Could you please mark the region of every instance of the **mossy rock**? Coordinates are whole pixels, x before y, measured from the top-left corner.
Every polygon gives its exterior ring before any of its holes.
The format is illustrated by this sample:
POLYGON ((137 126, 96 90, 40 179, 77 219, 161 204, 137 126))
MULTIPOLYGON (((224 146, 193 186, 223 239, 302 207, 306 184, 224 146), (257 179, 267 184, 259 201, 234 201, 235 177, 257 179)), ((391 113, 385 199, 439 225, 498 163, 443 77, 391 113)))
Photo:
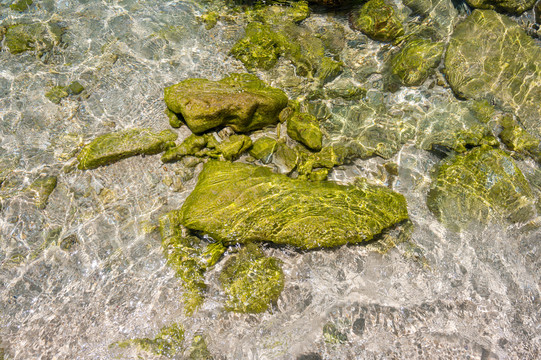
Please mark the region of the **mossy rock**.
POLYGON ((515 15, 519 15, 533 7, 536 1, 537 0, 466 0, 469 5, 475 8, 480 9, 487 9, 496 10, 500 12, 510 13, 515 15))
POLYGON ((250 137, 246 135, 232 135, 220 143, 216 140, 212 134, 197 135, 191 134, 178 146, 170 148, 162 156, 162 161, 165 163, 178 161, 187 156, 194 156, 202 158, 219 158, 223 160, 233 161, 237 159, 253 145, 250 137))
POLYGON ((166 130, 159 133, 154 132, 149 129, 139 129, 137 128, 108 134, 100 136, 84 147, 77 157, 79 161, 78 168, 82 170, 93 169, 102 166, 108 165, 126 158, 138 155, 154 155, 162 152, 174 145, 174 141, 178 135, 170 130, 166 130))
POLYGON ((111 347, 117 346, 120 348, 126 348, 131 346, 135 346, 147 352, 168 357, 171 357, 182 352, 184 348, 185 331, 182 325, 174 323, 174 324, 162 328, 154 338, 139 338, 118 342, 111 344, 111 347))
POLYGON ((212 360, 213 358, 212 354, 208 349, 207 344, 205 338, 201 335, 195 335, 192 341, 192 344, 190 348, 190 352, 188 358, 190 360, 212 360))
POLYGON ((427 79, 431 69, 437 67, 441 60, 444 48, 444 43, 435 43, 428 40, 420 39, 410 41, 404 45, 400 52, 393 57, 391 62, 392 70, 392 74, 396 76, 404 86, 414 86, 421 85, 427 79))
POLYGON ((66 89, 66 87, 62 86, 55 86, 45 93, 45 96, 52 102, 56 104, 59 104, 64 97, 65 99, 69 95, 66 89))
POLYGON ((342 72, 342 63, 334 60, 325 55, 326 50, 323 40, 313 34, 307 27, 296 23, 309 15, 308 7, 300 9, 293 13, 290 7, 273 5, 254 11, 252 17, 253 21, 248 24, 245 30, 245 36, 234 45, 230 53, 244 64, 249 71, 257 69, 269 70, 275 65, 279 57, 284 57, 291 61, 296 68, 296 72, 299 76, 315 78, 324 83, 332 80, 342 72))
POLYGON ((291 139, 295 140, 301 143, 311 150, 316 151, 321 151, 323 135, 319 126, 319 121, 312 115, 307 113, 295 112, 287 120, 287 133, 291 139))
POLYGON ((338 246, 349 243, 357 243, 370 240, 384 230, 408 218, 405 197, 386 188, 368 185, 361 187, 340 185, 330 182, 310 182, 273 173, 267 168, 247 164, 213 161, 209 161, 205 165, 195 188, 186 200, 181 209, 182 224, 191 230, 198 231, 226 244, 244 243, 256 241, 267 241, 279 244, 286 244, 303 249, 338 246))
POLYGON ((27 196, 31 198, 35 205, 40 209, 44 209, 46 206, 50 195, 57 186, 57 176, 44 176, 35 180, 24 192, 27 196))
POLYGON ((288 99, 284 92, 278 89, 268 86, 254 75, 244 74, 233 74, 219 81, 212 81, 204 79, 188 79, 165 89, 165 101, 168 109, 184 120, 193 133, 200 134, 208 130, 221 126, 230 126, 235 132, 247 132, 278 123, 278 116, 281 110, 287 105, 288 99))
POLYGON ((419 27, 409 28, 408 31, 410 34, 413 32, 425 38, 447 42, 447 38, 453 30, 460 18, 458 8, 452 0, 403 0, 402 3, 413 11, 414 14, 422 16, 425 20, 421 23, 419 27))
POLYGON ((10 5, 10 8, 13 10, 21 12, 25 11, 27 8, 33 4, 33 0, 19 0, 10 5))
POLYGON ((256 159, 261 161, 264 163, 269 163, 273 154, 276 150, 277 146, 277 142, 275 139, 268 137, 261 137, 254 142, 252 147, 248 153, 256 159))
POLYGON ((58 23, 52 22, 47 23, 19 24, 8 26, 6 32, 4 41, 5 45, 13 55, 32 50, 40 53, 50 51, 53 47, 58 45, 61 43, 64 30, 58 23))
POLYGON ((308 178, 314 181, 318 181, 325 180, 330 170, 335 166, 343 164, 348 157, 347 149, 338 145, 333 146, 327 146, 322 148, 321 151, 315 153, 311 152, 303 151, 298 152, 297 170, 299 174, 299 178, 308 178))
POLYGON ((511 150, 526 156, 530 156, 540 163, 541 161, 541 141, 527 132, 510 116, 505 116, 500 119, 500 124, 503 128, 499 135, 500 138, 505 145, 511 150))
POLYGON ((461 153, 465 152, 473 147, 483 145, 489 145, 494 146, 498 145, 498 141, 492 134, 491 129, 486 123, 486 114, 482 113, 487 110, 479 108, 478 104, 474 103, 455 100, 450 101, 445 98, 441 100, 434 98, 432 109, 428 109, 418 123, 416 134, 416 146, 424 150, 434 150, 438 151, 444 149, 449 152, 452 150, 461 153))
POLYGON ((485 146, 476 148, 464 154, 460 154, 443 161, 438 167, 435 177, 427 198, 427 204, 429 208, 441 222, 451 229, 456 231, 466 228, 472 224, 487 224, 491 219, 506 220, 516 223, 529 221, 535 215, 535 197, 526 179, 511 157, 502 151, 485 146))
POLYGON ((374 40, 385 42, 389 42, 404 34, 404 29, 400 20, 396 15, 393 7, 387 4, 382 0, 370 0, 363 5, 360 9, 353 11, 350 15, 349 22, 352 29, 361 31, 369 37, 374 40))
POLYGON ((541 85, 541 47, 531 38, 527 35, 521 27, 508 17, 491 10, 474 10, 470 16, 456 27, 451 37, 445 58, 445 73, 448 81, 455 93, 462 98, 493 101, 504 110, 509 110, 518 116, 526 131, 535 136, 541 137, 541 85))
POLYGON ((226 301, 225 306, 226 310, 243 313, 258 313, 266 311, 270 303, 275 302, 278 298, 284 286, 284 275, 281 266, 281 261, 272 257, 266 257, 256 245, 250 243, 237 254, 228 259, 219 277, 226 296, 226 301))

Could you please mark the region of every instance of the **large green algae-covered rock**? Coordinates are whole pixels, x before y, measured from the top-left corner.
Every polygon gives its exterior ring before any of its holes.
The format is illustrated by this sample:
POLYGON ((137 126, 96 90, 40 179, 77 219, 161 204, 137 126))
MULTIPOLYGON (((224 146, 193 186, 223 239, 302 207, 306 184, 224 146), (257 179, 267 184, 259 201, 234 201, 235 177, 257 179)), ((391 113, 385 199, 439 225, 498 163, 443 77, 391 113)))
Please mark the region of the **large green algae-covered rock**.
POLYGON ((416 39, 408 42, 401 50, 401 51, 392 58, 392 74, 399 78, 401 83, 407 86, 414 86, 421 85, 428 77, 430 70, 438 66, 441 60, 444 48, 444 43, 434 43, 428 40, 420 39, 416 39))
POLYGON ((126 158, 137 155, 152 155, 160 153, 173 145, 178 135, 170 130, 166 130, 159 133, 154 132, 149 129, 136 129, 138 128, 118 132, 105 134, 97 138, 83 148, 77 157, 79 161, 78 168, 82 170, 93 169, 98 167, 107 165, 126 158))
POLYGON ((420 27, 415 32, 424 37, 430 38, 433 40, 446 40, 452 31, 459 18, 457 9, 454 5, 452 0, 403 0, 402 3, 411 9, 415 14, 422 15, 425 19, 420 27))
POLYGON ((475 10, 469 17, 457 26, 451 38, 445 57, 445 72, 449 83, 456 94, 464 98, 493 100, 500 106, 506 110, 510 110, 518 116, 527 131, 536 136, 541 136, 541 65, 541 47, 523 31, 520 26, 504 15, 499 14, 491 10, 475 10))
POLYGON ((225 308, 230 311, 245 313, 258 313, 266 311, 270 303, 277 300, 284 286, 284 276, 281 267, 281 261, 272 257, 266 257, 256 245, 250 243, 237 254, 228 259, 221 273, 219 278, 226 295, 226 301, 225 308))
POLYGON ((488 9, 520 15, 525 11, 530 9, 535 5, 536 0, 466 0, 469 5, 475 8, 480 9, 488 9))
POLYGON ((350 25, 353 29, 361 31, 373 40, 388 42, 393 40, 404 33, 404 29, 393 8, 382 0, 370 0, 358 10, 351 13, 349 21, 350 25))
POLYGON ((511 157, 501 150, 493 149, 487 146, 481 146, 474 149, 464 154, 459 154, 444 161, 439 165, 435 179, 427 198, 427 205, 440 221, 453 230, 464 228, 473 223, 485 224, 491 219, 506 219, 512 222, 524 222, 532 218, 535 213, 535 198, 526 179, 511 157))
POLYGON ((198 134, 220 126, 229 126, 237 132, 247 132, 278 123, 278 116, 281 110, 287 106, 288 99, 284 92, 278 89, 268 86, 254 75, 244 74, 233 74, 219 81, 213 81, 205 79, 188 79, 165 89, 165 101, 167 106, 172 112, 180 115, 193 133, 198 134))
POLYGON ((357 243, 370 240, 384 230, 408 218, 405 197, 386 188, 367 185, 363 187, 351 186, 344 186, 329 182, 309 182, 273 173, 267 168, 238 163, 209 161, 205 166, 193 191, 186 200, 181 209, 182 224, 188 228, 207 234, 214 239, 226 243, 243 243, 255 241, 267 241, 279 244, 288 244, 298 248, 307 249, 338 246, 348 243, 357 243))
POLYGON ((61 43, 64 30, 58 23, 52 22, 47 23, 19 24, 8 26, 5 36, 4 43, 12 54, 17 54, 34 49, 37 53, 49 51, 56 45, 61 43))

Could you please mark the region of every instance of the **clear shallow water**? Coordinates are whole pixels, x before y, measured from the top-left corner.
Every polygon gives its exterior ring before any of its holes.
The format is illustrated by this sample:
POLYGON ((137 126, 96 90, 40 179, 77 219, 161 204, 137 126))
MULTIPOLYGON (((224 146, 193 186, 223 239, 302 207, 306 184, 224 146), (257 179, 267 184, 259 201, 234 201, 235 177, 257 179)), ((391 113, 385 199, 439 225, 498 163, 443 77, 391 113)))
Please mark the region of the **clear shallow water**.
MULTIPOLYGON (((541 311, 539 292, 541 270, 539 242, 541 231, 498 224, 457 234, 447 231, 427 209, 425 199, 430 183, 430 171, 440 158, 415 147, 413 138, 392 159, 401 166, 392 187, 407 197, 409 214, 415 226, 413 239, 428 261, 428 268, 404 255, 409 250, 403 245, 382 256, 362 246, 301 253, 285 249, 266 248, 267 253, 284 261, 285 289, 273 310, 259 315, 242 315, 224 312, 217 276, 223 262, 207 274, 209 293, 203 308, 191 318, 182 314, 182 286, 163 258, 156 223, 160 214, 180 206, 195 184, 197 175, 178 164, 162 166, 158 156, 134 157, 94 171, 68 171, 78 148, 101 133, 133 127, 169 128, 164 112, 163 87, 190 77, 220 78, 228 73, 245 71, 243 65, 226 54, 242 33, 242 26, 224 21, 208 32, 197 18, 211 5, 186 2, 87 2, 49 1, 34 5, 22 14, 1 7, 1 23, 56 19, 66 26, 66 46, 40 60, 30 53, 15 56, 5 51, 0 52, 0 142, 1 170, 10 172, 2 188, 3 198, 23 189, 41 174, 58 175, 58 184, 43 211, 18 195, 3 200, 0 221, 0 345, 9 359, 130 359, 137 356, 136 349, 108 348, 111 343, 131 338, 155 336, 161 327, 177 321, 185 327, 188 343, 194 333, 203 333, 216 359, 290 359, 313 352, 326 359, 432 358, 529 359, 539 358, 541 311), (57 106, 43 96, 50 86, 67 83, 78 79, 87 89, 83 96, 66 98, 57 106), (330 322, 348 339, 335 345, 324 340, 322 328, 330 322), (77 243, 70 252, 57 244, 75 235, 77 243)), ((357 54, 347 60, 361 84, 380 94, 384 47, 346 28, 347 45, 342 54, 357 54)), ((427 88, 407 89, 384 97, 390 111, 417 108, 406 113, 413 118, 452 97, 448 89, 436 86, 429 92, 427 88)), ((376 171, 383 160, 376 158, 334 170, 332 179, 348 182, 358 175, 382 182, 376 171)), ((282 85, 292 98, 311 85, 306 82, 288 87, 284 76, 294 68, 284 60, 272 72, 257 75, 277 87, 282 85)), ((318 14, 308 20, 315 26, 333 21, 346 25, 345 16, 318 14)), ((535 164, 525 161, 519 163, 524 172, 534 172, 535 164)), ((178 130, 181 137, 189 134, 186 128, 178 130)))

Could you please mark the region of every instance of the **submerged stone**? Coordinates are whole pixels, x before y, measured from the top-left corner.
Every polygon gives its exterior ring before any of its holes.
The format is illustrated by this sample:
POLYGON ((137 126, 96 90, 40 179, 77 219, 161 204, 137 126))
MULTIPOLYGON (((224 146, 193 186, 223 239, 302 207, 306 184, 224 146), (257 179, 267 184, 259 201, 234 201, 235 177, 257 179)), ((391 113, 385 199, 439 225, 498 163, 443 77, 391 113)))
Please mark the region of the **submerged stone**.
POLYGON ((46 177, 41 177, 36 180, 24 191, 27 196, 29 196, 38 208, 43 209, 45 208, 50 195, 56 187, 57 183, 57 176, 44 176, 46 177))
POLYGON ((18 54, 26 51, 33 50, 39 53, 40 52, 50 51, 55 46, 61 43, 64 30, 60 25, 54 22, 50 22, 49 23, 17 24, 8 26, 5 36, 4 43, 12 54, 18 54))
POLYGON ((444 43, 434 43, 428 40, 420 39, 410 41, 403 47, 399 53, 394 56, 391 62, 392 70, 392 74, 396 76, 404 86, 414 86, 421 85, 428 77, 430 70, 438 66, 441 60, 444 48, 444 43))
POLYGON ((521 14, 525 11, 530 9, 535 5, 536 0, 466 0, 469 5, 475 8, 480 9, 487 9, 496 10, 501 12, 505 12, 517 15, 521 14))
POLYGON ((185 307, 185 312, 189 315, 198 309, 204 300, 204 292, 207 286, 204 281, 204 274, 206 270, 214 266, 221 257, 225 251, 225 247, 220 243, 205 243, 195 236, 189 234, 181 224, 181 213, 178 211, 171 211, 161 216, 159 222, 159 227, 162 240, 162 246, 168 265, 172 267, 175 271, 177 276, 183 281, 183 285, 185 292, 183 296, 185 307))
POLYGON ((266 257, 256 245, 250 243, 237 254, 228 259, 219 277, 226 296, 225 310, 244 313, 258 313, 266 311, 270 303, 275 302, 278 298, 284 286, 284 276, 281 267, 281 261, 272 257, 266 257))
POLYGON ((427 198, 427 205, 440 221, 453 230, 459 230, 473 223, 486 224, 492 219, 505 219, 512 222, 524 222, 530 220, 535 214, 535 197, 526 179, 511 157, 502 151, 486 147, 478 147, 464 154, 460 154, 443 161, 439 166, 433 183, 427 198))
MULTIPOLYGON (((458 16, 459 12, 453 0, 402 0, 403 4, 410 8, 414 14, 422 15, 426 20, 414 31, 419 35, 434 40, 446 40, 448 36, 452 32, 455 25, 459 18, 458 16)), ((464 4, 462 4, 462 9, 464 10, 464 4)))
POLYGON ((179 353, 183 350, 184 346, 185 331, 181 324, 174 323, 173 324, 162 328, 155 338, 138 338, 114 343, 110 346, 117 346, 121 348, 126 348, 132 346, 136 346, 145 351, 158 355, 170 357, 179 353))
POLYGON ((350 16, 349 22, 351 27, 355 30, 360 30, 369 37, 374 40, 386 42, 389 42, 404 34, 404 30, 400 20, 396 15, 393 7, 387 4, 382 0, 370 0, 363 5, 360 9, 353 12, 350 16))
POLYGON ((277 142, 275 139, 268 137, 263 137, 254 141, 253 145, 249 152, 251 156, 252 156, 256 159, 266 163, 270 162, 271 158, 277 147, 277 142))
POLYGON ((13 10, 21 12, 25 11, 27 8, 33 4, 33 0, 19 0, 10 5, 10 8, 13 10))
POLYGON ((331 114, 320 123, 329 137, 329 143, 339 145, 348 149, 348 152, 362 158, 368 158, 376 155, 388 159, 398 152, 406 142, 414 138, 416 130, 415 119, 402 117, 391 114, 385 104, 376 100, 358 101, 355 105, 337 105, 333 106, 331 114))
POLYGON ((252 146, 252 142, 250 137, 246 135, 232 135, 226 140, 219 144, 216 149, 224 159, 230 161, 238 159, 239 156, 246 151, 252 146))
POLYGON ((490 128, 484 121, 483 117, 475 103, 473 105, 463 101, 440 99, 433 98, 433 107, 424 112, 418 122, 416 138, 416 147, 426 150, 437 150, 443 147, 448 150, 452 150, 462 153, 475 146, 484 145, 498 145, 497 139, 493 136, 490 128))
POLYGON ((528 133, 510 116, 505 116, 500 120, 500 124, 503 128, 499 136, 503 143, 511 150, 523 155, 530 156, 540 163, 541 161, 541 140, 528 133))
POLYGON ((245 164, 210 161, 205 165, 194 190, 187 198, 181 209, 182 224, 188 228, 208 235, 212 238, 226 244, 259 241, 267 241, 279 244, 288 244, 298 248, 307 249, 322 247, 332 247, 350 243, 357 243, 370 240, 384 230, 408 218, 405 197, 386 188, 368 185, 362 186, 344 186, 329 182, 309 182, 273 173, 267 168, 245 164))
POLYGON ((168 109, 184 120, 192 132, 198 134, 220 126, 229 126, 237 132, 247 132, 278 123, 278 116, 281 110, 287 105, 288 99, 284 92, 278 89, 268 86, 254 75, 244 74, 233 74, 219 81, 212 81, 204 79, 188 79, 165 89, 165 101, 168 109))
POLYGON ((297 74, 304 77, 314 77, 323 82, 331 81, 342 72, 342 63, 327 57, 325 53, 326 49, 323 40, 313 34, 307 27, 297 24, 297 22, 307 17, 310 9, 302 7, 297 12, 290 10, 307 3, 300 1, 291 7, 274 5, 265 7, 255 11, 252 17, 253 21, 248 24, 245 30, 245 36, 236 43, 231 50, 231 55, 243 62, 248 70, 261 69, 269 70, 275 65, 279 57, 285 57, 295 65, 297 74))
POLYGON ((59 104, 63 98, 68 97, 68 92, 66 91, 66 87, 62 86, 54 86, 54 87, 49 90, 49 91, 45 93, 45 96, 52 102, 56 104, 59 104))
POLYGON ((173 145, 178 135, 170 130, 166 130, 159 133, 153 132, 149 129, 136 129, 138 128, 107 134, 100 136, 84 147, 77 157, 79 161, 78 168, 82 170, 93 169, 102 166, 108 165, 125 158, 138 155, 152 155, 160 153, 173 145))
POLYGON ((298 112, 294 112, 287 120, 287 133, 291 139, 295 140, 301 143, 311 150, 318 151, 322 149, 322 140, 323 136, 317 119, 312 114, 298 112))
POLYGON ((456 27, 451 38, 445 57, 445 71, 447 79, 453 90, 459 97, 480 100, 494 101, 505 110, 510 110, 519 117, 526 131, 536 136, 541 137, 541 87, 541 47, 523 31, 521 27, 509 18, 490 10, 474 10, 470 16, 456 27))

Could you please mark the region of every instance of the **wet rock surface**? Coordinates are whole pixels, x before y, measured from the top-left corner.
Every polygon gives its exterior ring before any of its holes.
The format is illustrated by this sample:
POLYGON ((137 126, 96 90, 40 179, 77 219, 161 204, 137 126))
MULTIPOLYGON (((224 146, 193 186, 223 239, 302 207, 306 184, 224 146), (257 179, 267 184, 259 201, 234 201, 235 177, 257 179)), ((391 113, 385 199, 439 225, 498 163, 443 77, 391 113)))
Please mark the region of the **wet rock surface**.
POLYGON ((217 127, 226 125, 239 132, 245 132, 261 128, 278 123, 278 114, 287 104, 287 97, 281 90, 270 87, 254 76, 246 74, 239 74, 230 76, 216 82, 204 79, 190 79, 165 89, 165 101, 169 110, 180 115, 192 132, 198 134, 217 127))
POLYGON ((514 222, 526 222, 535 216, 535 197, 526 179, 511 157, 499 150, 492 149, 488 147, 477 147, 469 152, 454 157, 445 161, 438 167, 436 177, 427 198, 428 206, 438 219, 454 230, 466 227, 474 222, 486 223, 494 216, 514 222))
POLYGON ((291 179, 283 175, 274 174, 268 169, 251 165, 220 162, 208 162, 199 177, 197 185, 181 208, 182 224, 189 229, 203 232, 216 240, 228 243, 244 243, 254 241, 267 241, 279 244, 287 244, 303 249, 338 246, 344 244, 368 241, 385 229, 408 218, 405 200, 403 196, 383 188, 371 186, 352 186, 346 187, 328 182, 314 183, 291 179))
POLYGON ((519 26, 506 16, 491 10, 475 10, 469 17, 457 26, 451 38, 445 57, 445 73, 451 87, 459 96, 467 98, 493 100, 500 106, 515 112, 528 132, 536 136, 541 136, 541 125, 538 121, 541 117, 541 109, 538 105, 541 101, 541 48, 519 26))

